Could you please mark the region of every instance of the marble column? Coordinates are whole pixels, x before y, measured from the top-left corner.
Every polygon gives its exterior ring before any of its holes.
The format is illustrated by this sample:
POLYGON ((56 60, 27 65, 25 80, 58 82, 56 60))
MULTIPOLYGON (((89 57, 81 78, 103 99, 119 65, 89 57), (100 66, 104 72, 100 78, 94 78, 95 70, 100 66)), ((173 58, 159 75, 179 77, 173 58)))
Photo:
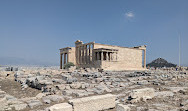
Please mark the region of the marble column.
POLYGON ((82 64, 82 47, 80 47, 80 64, 82 64))
POLYGON ((69 61, 69 53, 67 53, 67 64, 69 61))
POLYGON ((100 57, 99 52, 96 52, 97 56, 96 54, 97 58, 97 60, 100 60, 100 57))
POLYGON ((88 57, 88 52, 87 45, 85 45, 85 64, 89 63, 88 62, 88 59, 87 61, 88 57))
POLYGON ((118 58, 117 57, 117 51, 116 54, 116 62, 118 58))
POLYGON ((85 50, 84 52, 84 46, 82 46, 82 64, 84 64, 84 54, 85 50))
POLYGON ((107 51, 106 54, 106 60, 109 61, 109 56, 107 51))
POLYGON ((91 61, 95 60, 95 53, 93 53, 93 46, 92 48, 93 44, 90 44, 90 61, 93 62, 91 61))
POLYGON ((101 52, 101 62, 103 59, 103 52, 101 52))
POLYGON ((88 50, 89 54, 89 58, 88 59, 90 65, 91 62, 91 47, 90 49, 91 45, 89 43, 89 50, 88 48, 89 52, 88 50))
POLYGON ((66 53, 64 53, 64 66, 66 63, 66 53))
POLYGON ((77 65, 79 64, 79 48, 78 46, 76 50, 78 51, 76 51, 77 59, 76 57, 77 65))
POLYGON ((60 69, 62 69, 62 55, 64 54, 60 54, 60 69))
POLYGON ((112 61, 112 53, 110 53, 110 61, 112 61))
POLYGON ((112 61, 114 61, 114 51, 112 54, 112 61))

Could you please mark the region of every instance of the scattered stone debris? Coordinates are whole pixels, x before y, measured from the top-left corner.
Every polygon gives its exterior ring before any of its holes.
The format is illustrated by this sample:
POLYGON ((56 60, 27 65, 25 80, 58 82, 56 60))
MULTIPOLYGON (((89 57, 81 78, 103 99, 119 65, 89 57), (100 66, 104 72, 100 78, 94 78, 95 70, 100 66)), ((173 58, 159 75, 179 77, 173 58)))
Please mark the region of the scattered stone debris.
POLYGON ((116 106, 116 110, 119 111, 130 111, 130 110, 129 106, 121 104, 117 104, 116 106))
POLYGON ((141 99, 145 101, 148 99, 152 99, 155 95, 155 90, 152 88, 145 88, 141 89, 136 89, 131 92, 129 98, 133 103, 136 102, 140 101, 141 99))
POLYGON ((59 70, 55 68, 45 67, 46 68, 36 67, 19 67, 17 71, 10 71, 0 70, 0 111, 8 110, 9 111, 13 110, 30 111, 28 110, 35 111, 33 110, 42 111, 97 111, 101 110, 106 111, 143 111, 147 110, 150 111, 173 110, 177 110, 184 111, 188 110, 188 72, 186 69, 179 72, 174 68, 165 68, 151 69, 144 71, 121 71, 117 72, 107 71, 100 71, 92 69, 75 69, 59 70))
POLYGON ((49 110, 50 111, 72 111, 73 110, 72 105, 71 105, 67 103, 59 103, 61 104, 56 104, 50 107, 49 110))

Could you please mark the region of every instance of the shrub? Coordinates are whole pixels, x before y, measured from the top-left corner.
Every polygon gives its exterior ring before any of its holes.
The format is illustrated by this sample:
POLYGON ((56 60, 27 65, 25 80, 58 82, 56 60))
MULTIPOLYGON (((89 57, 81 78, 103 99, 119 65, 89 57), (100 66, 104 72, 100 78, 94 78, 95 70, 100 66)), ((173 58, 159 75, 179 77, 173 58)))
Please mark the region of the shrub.
POLYGON ((72 66, 76 66, 71 62, 69 62, 64 65, 64 69, 67 69, 71 67, 72 66))

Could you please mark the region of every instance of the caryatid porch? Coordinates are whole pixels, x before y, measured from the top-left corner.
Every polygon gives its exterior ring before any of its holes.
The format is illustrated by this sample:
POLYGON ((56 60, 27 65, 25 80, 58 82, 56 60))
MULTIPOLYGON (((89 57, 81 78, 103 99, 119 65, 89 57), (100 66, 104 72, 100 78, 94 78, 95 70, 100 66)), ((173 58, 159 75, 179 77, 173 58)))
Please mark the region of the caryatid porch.
POLYGON ((95 56, 95 60, 99 60, 104 61, 102 60, 109 61, 117 61, 118 60, 117 53, 118 55, 118 50, 117 49, 113 49, 101 48, 97 48, 99 49, 94 49, 95 56))

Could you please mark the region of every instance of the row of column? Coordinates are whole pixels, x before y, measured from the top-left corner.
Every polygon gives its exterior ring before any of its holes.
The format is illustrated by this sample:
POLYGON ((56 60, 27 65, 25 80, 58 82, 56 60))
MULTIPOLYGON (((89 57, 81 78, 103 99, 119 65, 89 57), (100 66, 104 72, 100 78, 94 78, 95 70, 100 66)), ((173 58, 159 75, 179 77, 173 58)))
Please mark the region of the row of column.
POLYGON ((63 53, 61 54, 60 55, 60 69, 62 69, 63 65, 64 65, 69 62, 68 55, 68 53, 63 53), (64 56, 65 57, 63 57, 63 56, 64 56), (64 61, 63 59, 64 58, 64 61), (63 61, 62 62, 62 60, 63 60, 63 61))
POLYGON ((113 61, 117 61, 117 52, 96 52, 96 56, 95 54, 96 58, 96 60, 102 60, 113 61))
POLYGON ((93 48, 92 45, 94 44, 87 44, 89 45, 84 45, 76 47, 76 60, 77 64, 87 64, 91 63, 92 59, 92 52, 93 48))

